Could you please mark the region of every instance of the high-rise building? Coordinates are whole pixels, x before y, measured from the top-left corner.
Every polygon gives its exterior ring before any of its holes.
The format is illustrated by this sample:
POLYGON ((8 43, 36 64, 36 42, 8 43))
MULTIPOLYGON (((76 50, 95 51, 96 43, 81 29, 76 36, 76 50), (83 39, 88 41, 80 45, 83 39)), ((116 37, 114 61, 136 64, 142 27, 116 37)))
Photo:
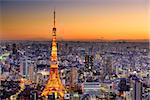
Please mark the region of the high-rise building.
POLYGON ((20 65, 20 74, 23 75, 23 69, 24 71, 23 67, 23 63, 21 64, 20 65))
POLYGON ((142 100, 142 91, 143 85, 142 87, 142 82, 135 80, 133 83, 133 89, 132 100, 142 100))
POLYGON ((27 78, 28 77, 29 69, 29 64, 27 60, 23 61, 20 65, 20 74, 26 77, 27 78))
POLYGON ((17 54, 17 45, 14 43, 12 46, 12 54, 17 54))
POLYGON ((55 20, 55 10, 54 12, 54 27, 52 31, 53 35, 52 33, 52 42, 51 57, 51 61, 50 70, 50 74, 48 82, 45 87, 41 95, 44 96, 48 96, 54 94, 60 96, 62 98, 64 98, 65 90, 65 89, 60 79, 58 67, 58 64, 57 51, 56 35, 55 20))
POLYGON ((112 63, 110 58, 108 58, 104 60, 104 64, 105 64, 103 67, 103 79, 111 79, 112 75, 112 63))
POLYGON ((78 71, 76 67, 72 67, 71 69, 70 76, 70 88, 74 88, 75 86, 76 84, 77 86, 78 80, 78 71))
POLYGON ((32 65, 30 60, 26 60, 28 59, 26 58, 21 62, 20 67, 20 74, 28 79, 29 79, 30 73, 32 66, 32 65))
POLYGON ((29 66, 29 80, 33 81, 34 79, 34 64, 31 64, 30 68, 29 66))
POLYGON ((87 71, 91 71, 92 70, 94 57, 89 55, 86 55, 85 58, 85 70, 87 71))

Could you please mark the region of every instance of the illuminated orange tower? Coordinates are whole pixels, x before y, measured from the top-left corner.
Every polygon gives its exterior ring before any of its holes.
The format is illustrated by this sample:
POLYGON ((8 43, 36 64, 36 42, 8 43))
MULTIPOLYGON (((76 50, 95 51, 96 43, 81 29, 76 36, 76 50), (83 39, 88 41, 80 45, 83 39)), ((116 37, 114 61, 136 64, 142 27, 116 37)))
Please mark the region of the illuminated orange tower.
POLYGON ((64 98, 65 89, 60 79, 59 75, 58 66, 57 54, 57 50, 56 35, 55 20, 55 10, 54 13, 54 26, 52 32, 52 43, 51 56, 51 60, 50 73, 48 82, 45 87, 41 95, 43 96, 47 96, 53 93, 57 94, 62 98, 64 98))

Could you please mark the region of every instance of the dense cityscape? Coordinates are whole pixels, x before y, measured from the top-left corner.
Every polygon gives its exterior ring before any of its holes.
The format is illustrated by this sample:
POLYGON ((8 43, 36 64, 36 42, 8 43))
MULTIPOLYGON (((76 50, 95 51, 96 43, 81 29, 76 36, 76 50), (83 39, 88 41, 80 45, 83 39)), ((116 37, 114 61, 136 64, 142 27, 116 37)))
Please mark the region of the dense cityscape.
POLYGON ((58 1, 60 0, 40 0, 23 0, 20 2, 19 0, 9 1, 2 0, 1 2, 2 14, 2 28, 0 39, 0 100, 150 100, 150 47, 147 27, 148 13, 148 2, 143 0, 137 0, 133 1, 127 0, 117 2, 113 0, 100 0, 102 1, 94 0, 87 0, 83 1, 77 0, 72 1, 66 0, 58 1), (47 27, 49 22, 48 8, 54 6, 57 5, 59 14, 57 26, 56 24, 56 8, 53 9, 52 26, 51 34, 48 34, 49 28, 47 27), (62 33, 64 35, 59 37, 55 28, 59 28, 58 33, 62 33), (63 21, 59 23, 60 19, 63 21))
MULTIPOLYGON (((64 97, 65 100, 113 100, 146 100, 150 99, 150 75, 149 77, 150 69, 150 58, 149 51, 150 51, 148 42, 127 42, 123 41, 119 42, 101 41, 97 42, 91 41, 92 42, 68 41, 58 41, 58 57, 59 73, 61 81, 64 86, 66 91, 64 97)), ((42 100, 41 94, 48 80, 49 76, 50 67, 51 61, 50 62, 51 45, 51 41, 1 41, 0 48, 0 77, 1 81, 0 94, 1 99, 3 100, 11 98, 16 98, 19 100, 42 100)), ((50 100, 55 97, 53 94, 49 96, 50 100)))

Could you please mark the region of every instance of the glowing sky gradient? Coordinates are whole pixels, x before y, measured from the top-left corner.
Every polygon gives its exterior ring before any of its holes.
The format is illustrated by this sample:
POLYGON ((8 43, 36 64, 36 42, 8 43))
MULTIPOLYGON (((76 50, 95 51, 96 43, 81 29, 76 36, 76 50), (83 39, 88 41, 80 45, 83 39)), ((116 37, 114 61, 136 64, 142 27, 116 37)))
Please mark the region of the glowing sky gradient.
POLYGON ((15 40, 19 39, 23 40, 30 39, 51 39, 51 32, 53 25, 53 9, 56 8, 56 23, 58 38, 65 40, 79 40, 98 39, 102 39, 100 38, 112 40, 119 39, 149 39, 149 8, 150 10, 149 0, 0 0, 0 40, 15 40))

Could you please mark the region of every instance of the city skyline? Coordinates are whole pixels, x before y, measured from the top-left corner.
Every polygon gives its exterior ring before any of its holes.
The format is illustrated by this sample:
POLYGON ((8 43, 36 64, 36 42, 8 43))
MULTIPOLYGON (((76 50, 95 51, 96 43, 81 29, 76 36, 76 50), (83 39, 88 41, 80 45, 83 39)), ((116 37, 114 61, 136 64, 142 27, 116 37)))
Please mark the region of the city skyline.
POLYGON ((61 40, 95 40, 99 39, 110 40, 122 40, 120 39, 128 40, 149 39, 149 20, 148 18, 150 10, 149 4, 148 0, 121 0, 123 1, 115 0, 103 0, 99 1, 95 0, 89 1, 91 0, 75 0, 77 1, 69 0, 43 0, 45 1, 37 0, 20 0, 22 1, 16 0, 12 1, 8 0, 0 0, 1 8, 1 16, 0 20, 2 26, 0 30, 1 36, 0 40, 40 40, 46 40, 51 39, 51 32, 53 20, 51 16, 52 11, 56 8, 57 18, 56 25, 57 29, 58 39, 61 40))

